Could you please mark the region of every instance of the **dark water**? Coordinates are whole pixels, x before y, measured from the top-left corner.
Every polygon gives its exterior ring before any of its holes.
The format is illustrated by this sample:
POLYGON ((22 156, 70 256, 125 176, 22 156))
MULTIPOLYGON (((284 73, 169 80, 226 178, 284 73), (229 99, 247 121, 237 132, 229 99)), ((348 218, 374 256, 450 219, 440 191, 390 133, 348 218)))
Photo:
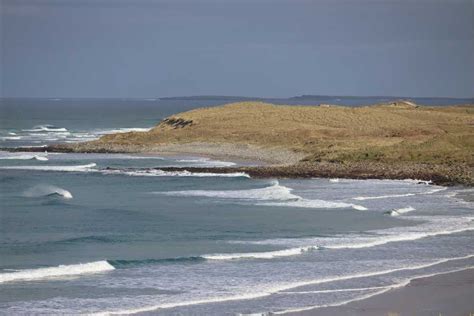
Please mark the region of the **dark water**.
MULTIPOLYGON (((375 294, 401 284, 414 277, 465 268, 474 264, 474 204, 459 198, 473 195, 472 190, 463 188, 446 188, 410 181, 311 179, 304 180, 252 179, 244 174, 221 175, 217 174, 167 173, 151 167, 231 165, 233 163, 193 157, 158 157, 126 155, 80 154, 40 154, 0 152, 0 314, 97 314, 123 313, 206 315, 276 312, 337 304, 375 294)), ((19 133, 36 125, 52 125, 49 131, 26 132, 36 134, 37 145, 43 145, 63 128, 74 134, 125 128, 146 128, 170 113, 196 106, 194 101, 171 100, 174 104, 161 109, 141 104, 136 111, 111 105, 114 109, 88 105, 58 114, 58 106, 46 106, 36 112, 11 114, 5 131, 19 133)), ((21 144, 32 144, 30 139, 21 144)))

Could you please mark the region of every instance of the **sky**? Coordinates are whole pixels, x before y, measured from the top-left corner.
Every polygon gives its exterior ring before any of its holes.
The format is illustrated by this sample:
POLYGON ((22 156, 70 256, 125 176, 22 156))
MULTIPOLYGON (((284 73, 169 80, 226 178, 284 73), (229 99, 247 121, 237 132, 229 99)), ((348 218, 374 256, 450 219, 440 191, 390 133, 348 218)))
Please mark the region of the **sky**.
POLYGON ((270 97, 287 97, 304 94, 327 95, 384 96, 474 97, 474 0, 312 0, 1 0, 0 97, 96 97, 141 98, 200 95, 220 95, 270 97))

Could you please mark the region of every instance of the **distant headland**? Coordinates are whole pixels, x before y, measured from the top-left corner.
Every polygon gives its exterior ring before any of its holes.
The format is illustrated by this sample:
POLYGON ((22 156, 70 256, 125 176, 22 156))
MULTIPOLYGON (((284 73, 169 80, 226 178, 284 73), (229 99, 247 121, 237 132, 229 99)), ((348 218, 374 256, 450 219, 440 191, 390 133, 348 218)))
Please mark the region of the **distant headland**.
MULTIPOLYGON (((227 172, 244 171, 255 177, 318 177, 411 179, 430 180, 439 184, 474 185, 474 104, 443 107, 420 106, 411 101, 399 100, 370 106, 350 107, 322 103, 317 106, 277 105, 253 101, 239 102, 215 107, 201 108, 173 115, 161 121, 158 125, 148 132, 135 132, 106 135, 97 140, 83 143, 50 145, 47 149, 51 151, 78 152, 113 152, 175 154, 191 154, 258 161, 266 164, 257 167, 212 168, 213 171, 227 172)), ((194 171, 210 171, 209 167, 194 171)))

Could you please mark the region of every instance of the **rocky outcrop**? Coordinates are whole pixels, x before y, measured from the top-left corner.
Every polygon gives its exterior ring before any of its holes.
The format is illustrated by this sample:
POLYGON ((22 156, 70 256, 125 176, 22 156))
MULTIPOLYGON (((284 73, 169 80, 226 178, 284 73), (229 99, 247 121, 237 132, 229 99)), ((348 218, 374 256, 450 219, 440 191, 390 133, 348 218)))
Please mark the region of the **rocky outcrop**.
POLYGON ((193 120, 186 120, 182 118, 176 117, 170 117, 161 121, 160 125, 168 126, 173 128, 175 129, 179 128, 183 128, 189 126, 193 124, 193 120))

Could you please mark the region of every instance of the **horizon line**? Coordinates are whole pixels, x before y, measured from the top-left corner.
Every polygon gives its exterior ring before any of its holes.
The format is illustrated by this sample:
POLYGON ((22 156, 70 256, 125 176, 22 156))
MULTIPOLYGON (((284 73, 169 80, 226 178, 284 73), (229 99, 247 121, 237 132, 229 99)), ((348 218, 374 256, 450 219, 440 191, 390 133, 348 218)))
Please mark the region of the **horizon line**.
POLYGON ((414 99, 474 99, 474 96, 468 97, 438 96, 410 96, 380 95, 345 95, 304 94, 295 96, 283 97, 248 96, 224 95, 194 95, 172 96, 165 96, 157 97, 159 96, 139 97, 71 97, 51 96, 47 97, 27 96, 0 96, 0 99, 37 99, 58 100, 85 99, 93 99, 136 100, 147 100, 154 101, 172 99, 190 99, 199 98, 203 99, 207 98, 238 99, 287 99, 310 98, 373 98, 414 99))

